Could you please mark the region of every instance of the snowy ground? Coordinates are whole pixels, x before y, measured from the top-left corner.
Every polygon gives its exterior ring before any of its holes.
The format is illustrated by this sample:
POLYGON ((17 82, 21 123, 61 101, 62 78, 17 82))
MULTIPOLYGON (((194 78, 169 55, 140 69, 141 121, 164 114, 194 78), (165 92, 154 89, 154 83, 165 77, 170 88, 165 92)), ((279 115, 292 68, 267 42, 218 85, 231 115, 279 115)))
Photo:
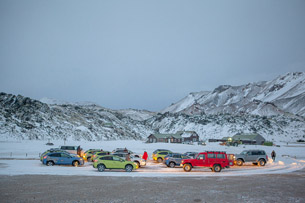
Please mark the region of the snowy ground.
MULTIPOLYGON (((269 156, 272 150, 276 150, 277 156, 275 163, 270 159, 265 167, 254 166, 250 163, 240 167, 236 166, 226 169, 219 173, 214 173, 205 168, 197 168, 188 173, 184 172, 182 168, 168 168, 163 164, 159 164, 149 160, 147 166, 139 169, 130 173, 119 170, 115 170, 100 172, 93 168, 91 163, 87 163, 83 166, 77 168, 70 166, 57 166, 49 167, 42 164, 39 160, 39 154, 50 148, 50 146, 45 145, 46 141, 33 141, 27 140, 25 141, 0 141, 0 175, 22 175, 26 174, 55 175, 69 175, 92 176, 118 176, 141 177, 173 177, 215 176, 237 176, 263 174, 281 174, 303 169, 305 166, 305 144, 288 143, 277 143, 278 147, 273 147, 249 145, 241 145, 237 147, 233 147, 221 146, 217 143, 207 143, 207 146, 161 143, 147 144, 140 141, 113 141, 91 142, 81 141, 83 142, 71 141, 66 142, 65 145, 81 145, 84 150, 96 148, 101 148, 104 150, 111 151, 116 148, 120 148, 125 147, 137 153, 143 153, 145 149, 151 158, 152 152, 156 149, 161 148, 183 153, 189 151, 201 152, 204 151, 225 151, 228 153, 236 154, 246 149, 264 149, 269 156)), ((60 145, 64 145, 64 141, 52 141, 55 147, 59 147, 60 145)))

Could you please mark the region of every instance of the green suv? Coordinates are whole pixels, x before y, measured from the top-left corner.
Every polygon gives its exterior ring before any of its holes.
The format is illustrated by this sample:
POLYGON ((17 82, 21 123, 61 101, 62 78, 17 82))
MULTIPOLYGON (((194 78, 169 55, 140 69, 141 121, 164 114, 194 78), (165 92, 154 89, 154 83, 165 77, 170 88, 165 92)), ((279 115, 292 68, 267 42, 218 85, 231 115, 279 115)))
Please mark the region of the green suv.
POLYGON ((98 171, 102 172, 106 169, 125 169, 126 172, 130 172, 134 169, 138 169, 138 165, 134 162, 130 161, 127 161, 117 156, 111 155, 106 155, 104 156, 98 157, 93 164, 93 167, 98 169, 98 171))
POLYGON ((165 156, 171 153, 173 153, 169 150, 165 150, 163 151, 158 151, 155 153, 153 153, 153 160, 157 161, 158 163, 162 163, 164 159, 165 156))
POLYGON ((99 152, 102 150, 100 149, 90 149, 88 150, 84 153, 83 158, 89 162, 93 161, 92 160, 92 157, 95 152, 99 152))

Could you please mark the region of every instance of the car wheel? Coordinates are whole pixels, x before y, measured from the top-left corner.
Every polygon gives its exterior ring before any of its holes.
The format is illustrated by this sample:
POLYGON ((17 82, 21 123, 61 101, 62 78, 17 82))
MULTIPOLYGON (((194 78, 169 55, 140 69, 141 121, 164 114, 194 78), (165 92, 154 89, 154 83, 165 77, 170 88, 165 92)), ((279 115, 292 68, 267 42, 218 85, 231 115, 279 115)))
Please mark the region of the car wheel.
POLYGON ((220 172, 221 170, 221 166, 217 164, 213 166, 213 171, 216 172, 220 172))
POLYGON ((264 159, 260 159, 258 163, 260 167, 261 166, 265 166, 266 162, 264 159))
POLYGON ((99 172, 103 172, 105 169, 106 168, 104 164, 99 164, 97 167, 99 172))
POLYGON ((170 162, 169 167, 174 168, 176 164, 174 162, 170 162))
POLYGON ((137 164, 138 168, 140 168, 140 163, 137 161, 134 162, 137 164))
POLYGON ((243 164, 243 160, 242 159, 238 159, 236 162, 236 163, 238 166, 242 166, 243 164))
POLYGON ((183 168, 185 172, 190 172, 192 170, 192 166, 189 164, 185 164, 184 163, 183 168))
POLYGON ((53 161, 49 161, 45 164, 48 166, 51 166, 55 165, 53 161))
POLYGON ((74 167, 78 167, 79 166, 79 162, 77 161, 73 161, 72 164, 74 167))
POLYGON ((88 157, 87 160, 89 162, 93 161, 92 160, 91 157, 88 157))
POLYGON ((126 173, 127 172, 131 172, 133 170, 133 166, 131 165, 126 165, 125 168, 126 173))
POLYGON ((162 163, 163 161, 163 160, 160 156, 157 160, 158 163, 162 163))

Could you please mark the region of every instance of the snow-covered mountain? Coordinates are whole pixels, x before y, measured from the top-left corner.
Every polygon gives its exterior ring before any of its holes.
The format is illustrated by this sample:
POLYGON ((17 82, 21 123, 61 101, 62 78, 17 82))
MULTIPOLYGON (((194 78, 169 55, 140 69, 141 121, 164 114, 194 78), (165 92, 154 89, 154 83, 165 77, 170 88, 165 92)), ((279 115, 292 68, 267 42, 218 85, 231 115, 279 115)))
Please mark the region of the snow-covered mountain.
POLYGON ((126 139, 144 140, 152 133, 173 133, 184 130, 197 132, 201 139, 218 138, 229 136, 242 132, 255 132, 259 133, 269 140, 282 141, 293 141, 305 138, 304 95, 304 73, 290 73, 269 82, 258 82, 236 87, 230 86, 221 86, 210 92, 204 92, 192 93, 177 103, 167 108, 161 113, 156 113, 143 110, 128 109, 124 110, 111 110, 92 103, 73 103, 61 102, 45 98, 40 101, 19 95, 0 93, 0 139, 12 138, 17 139, 66 139, 96 141, 126 139))
POLYGON ((278 77, 272 81, 251 83, 244 85, 238 86, 222 85, 210 92, 205 92, 191 93, 187 96, 178 102, 161 111, 161 113, 169 112, 172 113, 176 113, 181 112, 192 115, 205 113, 206 114, 217 114, 222 113, 237 114, 244 113, 264 116, 292 114, 296 114, 305 116, 305 72, 299 72, 297 73, 289 73, 283 76, 278 77))

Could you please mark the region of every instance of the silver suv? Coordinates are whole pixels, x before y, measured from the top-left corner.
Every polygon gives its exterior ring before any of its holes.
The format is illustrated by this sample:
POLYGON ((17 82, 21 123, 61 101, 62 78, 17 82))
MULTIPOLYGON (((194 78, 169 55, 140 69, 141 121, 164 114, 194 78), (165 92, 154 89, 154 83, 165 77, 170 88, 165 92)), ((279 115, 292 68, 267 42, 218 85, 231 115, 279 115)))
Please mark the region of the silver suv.
POLYGON ((240 153, 241 154, 236 154, 234 158, 235 158, 235 162, 238 166, 242 166, 244 162, 252 162, 254 165, 265 166, 268 160, 268 157, 265 151, 263 150, 245 150, 240 153))

